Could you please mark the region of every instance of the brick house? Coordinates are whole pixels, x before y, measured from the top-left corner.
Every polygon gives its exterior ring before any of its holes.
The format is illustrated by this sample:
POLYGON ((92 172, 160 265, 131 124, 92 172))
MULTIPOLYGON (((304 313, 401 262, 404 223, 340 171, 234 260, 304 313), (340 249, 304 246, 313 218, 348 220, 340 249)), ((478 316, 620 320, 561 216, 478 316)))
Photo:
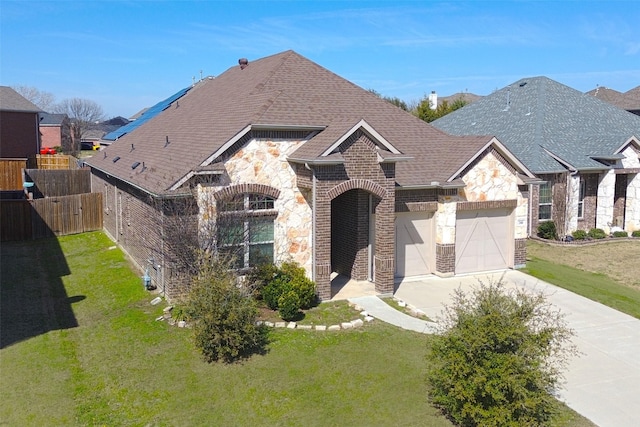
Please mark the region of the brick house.
POLYGON ((232 228, 249 231, 241 242, 230 243, 220 236, 216 243, 220 249, 237 255, 237 269, 246 268, 265 258, 279 263, 290 259, 301 264, 316 283, 320 299, 331 299, 331 276, 336 273, 358 280, 372 280, 378 293, 393 293, 395 281, 428 274, 447 275, 517 267, 524 264, 529 188, 538 179, 508 151, 498 139, 490 136, 450 136, 290 50, 249 63, 245 60, 216 77, 205 78, 171 102, 160 113, 121 136, 99 154, 86 161, 92 172, 92 190, 105 193, 105 229, 169 297, 180 293, 181 280, 168 260, 166 238, 170 212, 157 203, 197 200, 199 230, 222 219, 231 220, 232 228))
POLYGON ((4 86, 0 86, 0 158, 28 158, 39 153, 40 148, 39 127, 39 118, 38 114, 41 110, 36 106, 10 87, 4 86))
POLYGON ((70 121, 66 114, 53 114, 41 112, 40 117, 39 126, 40 130, 41 146, 50 148, 57 147, 65 147, 67 149, 71 147, 71 138, 70 121))
POLYGON ((455 135, 488 134, 495 135, 519 159, 545 183, 533 189, 531 196, 531 229, 535 233, 540 222, 554 220, 561 236, 577 229, 601 228, 608 232, 614 227, 620 227, 629 232, 640 229, 640 117, 618 108, 591 95, 585 94, 545 77, 534 77, 522 79, 477 101, 433 122, 435 127, 455 135))

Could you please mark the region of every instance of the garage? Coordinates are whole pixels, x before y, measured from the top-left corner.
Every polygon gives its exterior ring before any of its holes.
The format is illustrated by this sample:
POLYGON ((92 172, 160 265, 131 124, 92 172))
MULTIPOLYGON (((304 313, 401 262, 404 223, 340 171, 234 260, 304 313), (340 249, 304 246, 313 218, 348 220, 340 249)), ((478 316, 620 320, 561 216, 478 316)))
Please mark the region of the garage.
POLYGON ((396 268, 395 277, 409 277, 430 274, 435 269, 435 258, 433 238, 434 234, 434 212, 407 212, 407 213, 396 213, 396 243, 395 250, 396 268))
POLYGON ((482 210, 458 211, 456 223, 456 236, 455 251, 456 255, 455 266, 455 273, 457 274, 504 269, 512 265, 513 230, 511 216, 512 209, 490 209, 482 210))

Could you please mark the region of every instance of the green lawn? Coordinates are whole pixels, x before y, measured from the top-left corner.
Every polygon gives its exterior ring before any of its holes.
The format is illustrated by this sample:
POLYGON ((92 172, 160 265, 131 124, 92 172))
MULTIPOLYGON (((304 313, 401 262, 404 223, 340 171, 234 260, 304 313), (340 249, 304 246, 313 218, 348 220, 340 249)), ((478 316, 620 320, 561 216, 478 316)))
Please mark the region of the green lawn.
MULTIPOLYGON (((606 275, 578 269, 553 261, 532 257, 522 271, 535 277, 583 296, 640 319, 640 289, 623 285, 606 275)), ((603 251, 609 249, 603 246, 603 251)))
MULTIPOLYGON (((410 332, 376 321, 356 330, 333 332, 273 330, 268 353, 234 365, 204 363, 190 341, 190 330, 177 328, 156 320, 164 305, 152 306, 148 303, 154 296, 145 291, 137 274, 133 273, 123 255, 102 232, 23 243, 4 243, 0 246, 2 263, 1 287, 2 345, 0 352, 0 424, 12 426, 72 426, 76 425, 143 426, 451 426, 426 400, 424 378, 426 336, 410 332)), ((567 409, 563 425, 577 427, 593 425, 567 409)))

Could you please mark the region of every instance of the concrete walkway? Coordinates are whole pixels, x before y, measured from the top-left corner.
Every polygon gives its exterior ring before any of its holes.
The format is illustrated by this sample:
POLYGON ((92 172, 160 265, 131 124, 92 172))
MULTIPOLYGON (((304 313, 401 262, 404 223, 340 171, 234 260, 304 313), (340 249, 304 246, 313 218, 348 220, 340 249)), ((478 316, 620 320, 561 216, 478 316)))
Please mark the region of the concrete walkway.
MULTIPOLYGON (((442 306, 451 302, 451 294, 456 289, 469 290, 481 281, 487 283, 500 280, 507 286, 517 286, 544 293, 552 304, 565 313, 568 324, 575 332, 574 342, 582 354, 571 360, 566 373, 566 382, 558 397, 573 409, 601 427, 640 427, 640 320, 517 271, 508 270, 491 274, 473 275, 450 278, 426 277, 420 280, 401 283, 397 288, 395 296, 423 311, 433 320, 441 314, 442 306)), ((425 333, 433 333, 434 325, 399 312, 374 296, 347 298, 365 309, 369 314, 381 320, 407 329, 425 333)))

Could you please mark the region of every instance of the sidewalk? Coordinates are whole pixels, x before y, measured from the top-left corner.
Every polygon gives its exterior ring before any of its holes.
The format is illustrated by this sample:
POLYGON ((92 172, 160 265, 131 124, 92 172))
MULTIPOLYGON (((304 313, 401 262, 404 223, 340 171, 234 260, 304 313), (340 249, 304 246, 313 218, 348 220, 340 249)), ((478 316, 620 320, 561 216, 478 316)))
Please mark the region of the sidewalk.
MULTIPOLYGON (((582 355, 571 360, 566 373, 566 383, 558 397, 569 406, 601 427, 634 427, 640 425, 640 346, 640 320, 619 312, 603 305, 514 270, 509 270, 490 274, 473 275, 449 278, 427 277, 420 280, 400 283, 394 296, 423 311, 433 320, 440 315, 443 305, 452 302, 450 297, 455 288, 470 289, 481 281, 485 282, 502 280, 505 286, 518 286, 545 294, 551 303, 565 313, 568 324, 576 333, 574 341, 582 355)), ((424 333, 433 333, 433 325, 399 312, 374 296, 348 298, 361 306, 373 316, 383 321, 408 329, 424 333)))

